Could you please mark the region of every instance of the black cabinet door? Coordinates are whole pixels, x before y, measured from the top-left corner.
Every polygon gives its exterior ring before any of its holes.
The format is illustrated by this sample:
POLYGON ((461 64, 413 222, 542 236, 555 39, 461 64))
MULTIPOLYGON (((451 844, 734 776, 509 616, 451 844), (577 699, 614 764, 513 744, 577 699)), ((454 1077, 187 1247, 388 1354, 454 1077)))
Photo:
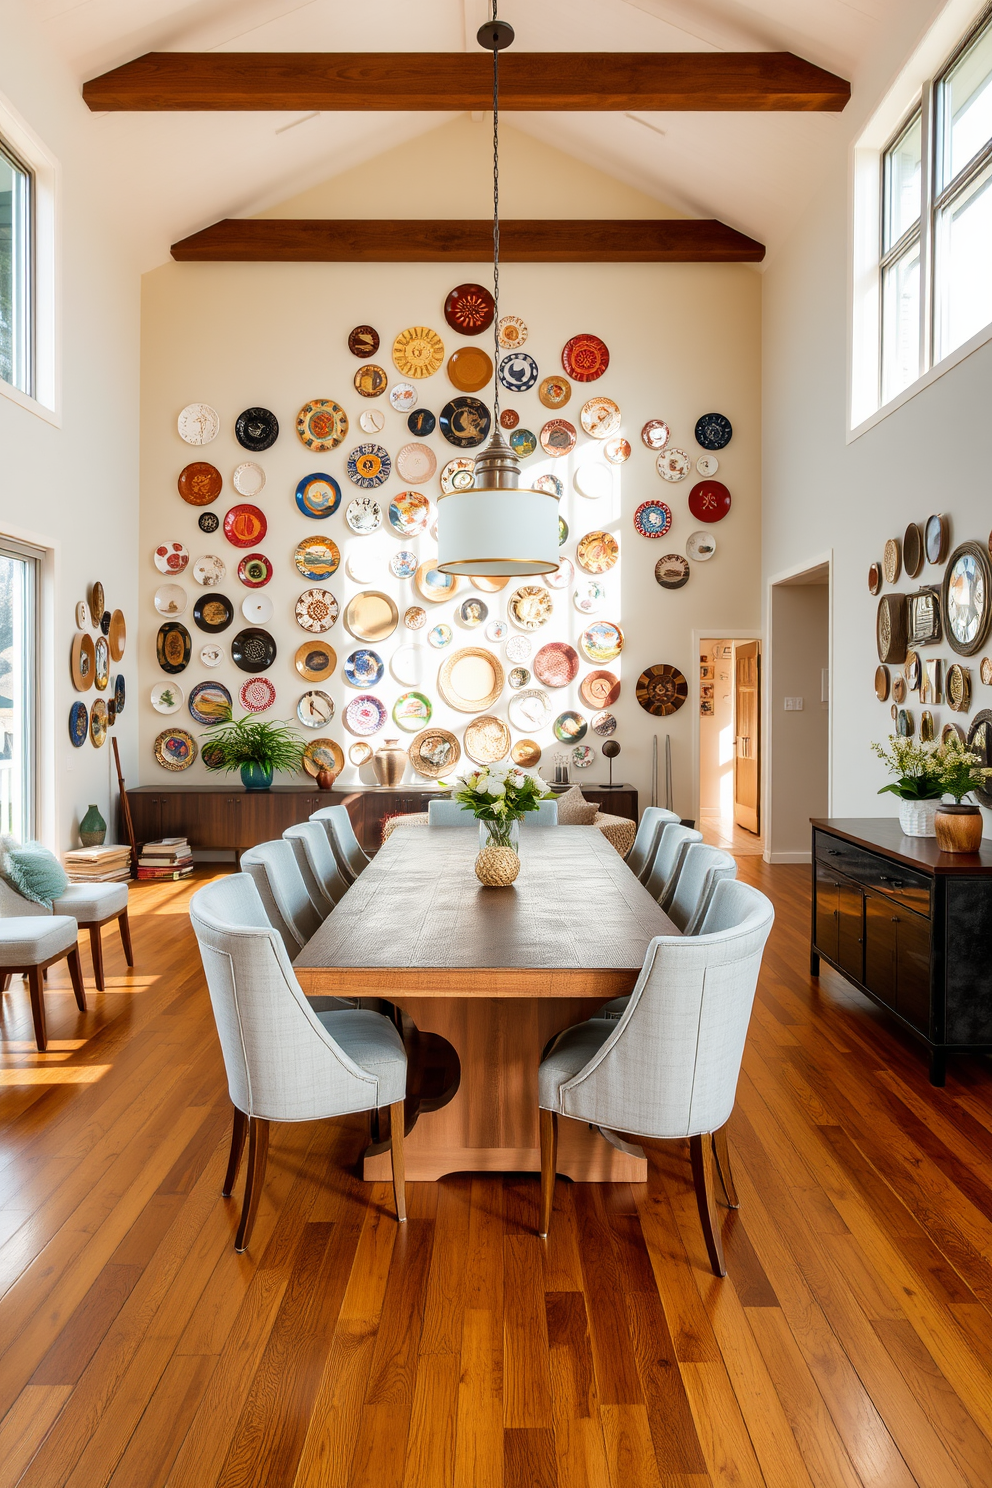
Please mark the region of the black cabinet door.
POLYGON ((931 984, 930 963, 931 938, 929 922, 908 914, 900 913, 897 924, 896 1009, 911 1025, 926 1036, 930 1036, 931 984))
POLYGON ((865 966, 864 985, 881 1001, 894 1010, 897 1005, 897 934, 899 917, 895 906, 881 895, 870 893, 865 895, 865 966))
POLYGON ((837 903, 838 934, 837 963, 848 975, 859 982, 863 982, 864 968, 864 893, 857 884, 838 877, 837 903))
POLYGON ((838 958, 838 897, 839 879, 817 862, 815 881, 815 903, 814 942, 817 950, 835 963, 838 958))

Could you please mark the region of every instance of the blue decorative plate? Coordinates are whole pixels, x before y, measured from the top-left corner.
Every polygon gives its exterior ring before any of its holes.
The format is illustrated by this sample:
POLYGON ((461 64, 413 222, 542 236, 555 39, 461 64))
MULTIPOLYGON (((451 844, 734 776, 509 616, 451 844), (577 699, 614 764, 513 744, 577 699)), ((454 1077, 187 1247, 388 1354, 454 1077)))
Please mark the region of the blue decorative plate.
POLYGON ((465 395, 453 399, 444 406, 438 419, 441 432, 448 442, 460 448, 471 448, 483 443, 490 431, 491 417, 489 410, 481 400, 471 395, 465 395))
POLYGON ((197 722, 207 725, 212 725, 225 721, 232 711, 232 697, 230 691, 221 683, 213 681, 205 681, 196 685, 190 692, 187 704, 190 714, 197 722))
POLYGON ((304 515, 316 519, 323 519, 332 515, 337 509, 341 500, 341 490, 336 480, 328 474, 318 472, 305 476, 298 484, 296 490, 296 502, 299 509, 304 515))
POLYGON ((695 426, 695 436, 697 443, 707 450, 718 450, 724 448, 731 440, 733 433, 731 421, 720 413, 709 413, 700 417, 695 426))
POLYGON ((408 428, 413 435, 423 438, 433 432, 436 426, 436 416, 429 410, 420 408, 412 411, 409 415, 407 420, 408 428))
POLYGON ((633 519, 635 528, 640 535, 650 538, 659 538, 668 532, 672 524, 672 511, 666 503, 655 500, 643 502, 636 510, 633 519))
POLYGON ((527 428, 518 428, 511 433, 509 441, 511 447, 520 458, 525 458, 534 453, 537 447, 537 436, 527 428))
POLYGON ((114 690, 116 714, 118 716, 124 711, 126 696, 126 688, 125 679, 123 674, 118 673, 115 679, 114 690))
POLYGON ((521 392, 531 389, 537 382, 539 375, 538 365, 532 356, 526 353, 516 351, 508 354, 499 362, 498 375, 501 383, 508 391, 521 392))
POLYGON ((390 569, 394 576, 401 578, 411 578, 415 573, 418 566, 418 556, 411 550, 399 550, 390 558, 390 569))
POLYGON ((445 624, 440 624, 432 628, 428 635, 428 640, 431 645, 439 649, 443 648, 449 644, 453 637, 453 632, 451 627, 445 624))
POLYGON ((391 459, 387 451, 380 445, 373 443, 365 443, 354 448, 348 456, 347 467, 349 478, 362 489, 374 489, 385 483, 391 472, 391 459))
POLYGON ((70 708, 68 723, 70 741, 74 747, 79 748, 85 743, 89 730, 89 720, 87 706, 79 700, 73 702, 70 708))
POLYGON ((344 675, 347 682, 353 687, 362 688, 374 686, 380 681, 384 673, 384 663, 378 654, 370 649, 362 648, 350 653, 344 664, 344 675))

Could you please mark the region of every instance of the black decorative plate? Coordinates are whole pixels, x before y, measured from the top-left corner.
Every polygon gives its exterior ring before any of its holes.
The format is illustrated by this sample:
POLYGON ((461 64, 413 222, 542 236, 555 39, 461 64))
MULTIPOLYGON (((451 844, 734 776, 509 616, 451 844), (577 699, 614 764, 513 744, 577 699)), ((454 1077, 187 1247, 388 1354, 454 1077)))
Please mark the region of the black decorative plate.
POLYGON ((231 658, 239 669, 251 673, 262 672, 272 665, 277 655, 276 643, 271 634, 263 629, 251 627, 240 631, 231 641, 231 658))
POLYGON ((181 673, 189 663, 191 652, 191 637, 189 631, 181 623, 170 621, 160 627, 156 640, 156 654, 159 666, 167 673, 173 675, 181 673))
POLYGON ((253 407, 242 412, 236 420, 235 429, 236 438, 243 447, 254 452, 264 451, 273 445, 279 435, 279 425, 276 416, 269 410, 259 407, 253 407))
POLYGON ((419 408, 412 411, 409 415, 407 421, 410 432, 419 437, 425 437, 433 432, 437 422, 436 417, 429 409, 419 408))
POLYGON ((644 670, 637 682, 635 692, 637 701, 644 710, 655 716, 667 716, 679 710, 688 697, 688 686, 685 676, 676 668, 668 664, 656 664, 644 670))
POLYGON ((720 413, 709 413, 700 417, 695 426, 695 439, 702 448, 709 450, 718 450, 724 448, 732 438, 733 430, 730 420, 720 413))
POLYGON ((204 533, 211 534, 215 533, 218 529, 220 524, 219 518, 215 512, 203 512, 198 519, 198 526, 204 533))
POLYGON ((488 435, 491 427, 490 411, 482 401, 470 394, 453 399, 444 406, 438 419, 441 432, 448 442, 459 448, 471 448, 482 444, 488 435))
POLYGON ((200 629, 210 634, 220 633, 229 627, 234 617, 234 606, 226 596, 210 591, 199 598, 194 606, 193 619, 200 629))

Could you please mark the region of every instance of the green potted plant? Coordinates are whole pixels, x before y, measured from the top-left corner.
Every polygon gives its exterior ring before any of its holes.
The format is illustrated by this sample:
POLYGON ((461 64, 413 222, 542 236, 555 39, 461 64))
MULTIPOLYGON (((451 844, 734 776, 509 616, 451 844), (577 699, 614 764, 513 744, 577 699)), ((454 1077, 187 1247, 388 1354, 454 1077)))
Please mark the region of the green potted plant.
POLYGON ((939 849, 945 852, 977 852, 981 845, 983 826, 980 806, 964 802, 963 798, 970 792, 981 786, 992 770, 982 765, 980 756, 969 750, 956 733, 950 733, 936 752, 941 767, 940 784, 942 793, 953 797, 953 803, 940 803, 935 818, 935 835, 939 849))
POLYGON ((305 746, 288 723, 265 720, 249 713, 237 721, 231 715, 210 729, 202 753, 207 769, 215 773, 230 773, 239 769, 245 790, 265 790, 270 789, 275 772, 295 773, 301 769, 305 746))
POLYGON ((889 736, 888 747, 873 741, 871 748, 896 778, 880 789, 878 794, 891 793, 899 798, 899 820, 902 831, 909 836, 931 837, 935 835, 934 823, 942 791, 942 768, 937 747, 929 749, 903 736, 889 736))

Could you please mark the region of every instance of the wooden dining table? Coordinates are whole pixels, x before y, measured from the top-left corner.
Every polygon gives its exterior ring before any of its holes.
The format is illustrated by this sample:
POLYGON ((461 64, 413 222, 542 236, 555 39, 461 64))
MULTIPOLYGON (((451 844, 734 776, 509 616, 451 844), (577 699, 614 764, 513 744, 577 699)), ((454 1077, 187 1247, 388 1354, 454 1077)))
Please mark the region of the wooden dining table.
MULTIPOLYGON (((540 1164, 538 1128, 538 1066, 547 1043, 560 1031, 593 1015, 605 1001, 633 990, 650 939, 679 931, 597 828, 570 826, 521 831, 519 878, 508 888, 482 887, 472 871, 480 842, 475 828, 399 826, 294 961, 305 994, 385 999, 400 1009, 410 1062, 406 1152, 407 1178, 430 1181, 458 1171, 538 1171, 540 1164)), ((645 1159, 623 1151, 583 1122, 565 1121, 560 1128, 558 1171, 580 1181, 642 1181, 646 1176, 645 1159)), ((370 1149, 363 1162, 365 1179, 388 1180, 389 1152, 370 1149)))

